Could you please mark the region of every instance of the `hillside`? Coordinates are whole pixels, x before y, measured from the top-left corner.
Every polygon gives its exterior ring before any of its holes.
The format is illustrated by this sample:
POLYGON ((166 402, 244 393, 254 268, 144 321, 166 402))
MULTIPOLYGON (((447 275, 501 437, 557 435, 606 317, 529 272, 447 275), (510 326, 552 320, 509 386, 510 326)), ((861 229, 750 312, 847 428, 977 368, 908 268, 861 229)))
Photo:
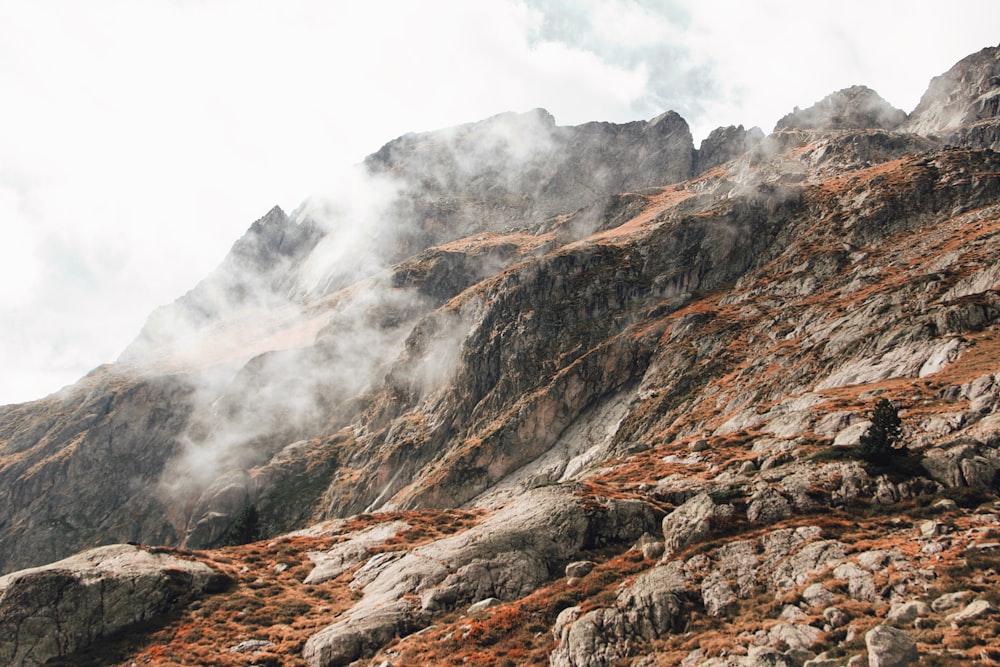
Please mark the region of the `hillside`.
POLYGON ((38 402, 0 407, 0 573, 0 663, 16 665, 551 665, 559 667, 701 665, 993 664, 1000 660, 1000 401, 1000 132, 1000 47, 970 55, 934 81, 909 115, 859 85, 782 117, 773 133, 722 127, 695 149, 685 121, 670 111, 647 122, 561 127, 542 109, 396 139, 369 157, 341 199, 312 199, 290 215, 276 208, 252 225, 219 268, 178 301, 157 311, 119 361, 38 402))

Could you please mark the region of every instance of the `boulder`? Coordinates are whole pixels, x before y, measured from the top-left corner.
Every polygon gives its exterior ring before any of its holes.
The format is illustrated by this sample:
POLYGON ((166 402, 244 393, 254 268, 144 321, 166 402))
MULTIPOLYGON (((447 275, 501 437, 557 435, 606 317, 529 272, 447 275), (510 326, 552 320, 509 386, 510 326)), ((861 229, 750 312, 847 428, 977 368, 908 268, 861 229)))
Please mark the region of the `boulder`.
POLYGON ((575 561, 566 565, 565 570, 565 574, 567 578, 582 578, 591 572, 595 566, 594 561, 575 561))
POLYGON ((565 619, 561 613, 556 624, 560 629, 559 644, 550 656, 551 667, 602 667, 609 666, 630 655, 633 648, 681 626, 685 599, 685 579, 679 562, 656 567, 640 575, 632 585, 619 594, 614 607, 597 609, 577 617, 578 611, 568 613, 565 619))
POLYGON ((664 538, 664 559, 667 559, 684 547, 700 540, 708 534, 713 519, 728 516, 734 511, 732 505, 717 505, 708 493, 702 492, 686 501, 663 519, 662 523, 664 538))
POLYGON ((914 639, 904 631, 883 625, 877 625, 865 634, 865 638, 868 654, 869 667, 900 667, 916 662, 919 657, 914 639))
POLYGON ((886 618, 887 622, 903 624, 912 624, 920 617, 925 616, 931 612, 930 606, 921 601, 909 601, 892 606, 886 618))
POLYGON ((228 579, 216 573, 206 564, 130 545, 110 545, 93 549, 52 564, 11 573, 0 578, 0 664, 16 667, 41 665, 50 659, 80 650, 132 625, 152 620, 187 604, 207 591, 218 590, 228 584, 228 579))
POLYGON ((959 611, 946 616, 946 620, 957 624, 961 624, 967 621, 979 618, 988 614, 994 613, 996 609, 990 602, 984 599, 977 599, 970 603, 959 611))

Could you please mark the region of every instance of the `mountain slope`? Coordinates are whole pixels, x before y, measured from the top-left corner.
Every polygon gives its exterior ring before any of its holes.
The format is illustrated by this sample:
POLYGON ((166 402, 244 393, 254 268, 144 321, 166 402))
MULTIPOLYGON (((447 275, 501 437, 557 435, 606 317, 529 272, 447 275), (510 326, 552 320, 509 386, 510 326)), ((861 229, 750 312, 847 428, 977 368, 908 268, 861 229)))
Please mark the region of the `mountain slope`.
POLYGON ((369 659, 390 664, 802 664, 822 651, 838 666, 858 655, 906 660, 912 645, 925 661, 1000 658, 994 599, 999 418, 1000 156, 990 148, 997 49, 986 49, 939 77, 908 118, 863 86, 847 89, 783 118, 766 138, 736 127, 718 131, 695 152, 685 121, 669 113, 645 123, 560 128, 541 110, 395 140, 367 160, 363 182, 380 203, 360 233, 350 222, 365 200, 309 203, 290 217, 276 209, 252 227, 219 269, 180 301, 158 313, 119 364, 98 370, 64 393, 30 404, 0 407, 0 553, 5 571, 44 562, 91 545, 125 540, 193 549, 217 547, 251 506, 269 543, 177 555, 205 562, 229 582, 227 590, 161 620, 149 637, 127 633, 115 644, 66 657, 70 664, 182 664, 193 657, 206 664, 283 664, 336 665, 369 659), (883 459, 865 460, 859 447, 881 398, 902 418, 901 438, 883 459), (299 622, 253 596, 297 604, 299 622), (246 638, 263 643, 232 651, 246 638))

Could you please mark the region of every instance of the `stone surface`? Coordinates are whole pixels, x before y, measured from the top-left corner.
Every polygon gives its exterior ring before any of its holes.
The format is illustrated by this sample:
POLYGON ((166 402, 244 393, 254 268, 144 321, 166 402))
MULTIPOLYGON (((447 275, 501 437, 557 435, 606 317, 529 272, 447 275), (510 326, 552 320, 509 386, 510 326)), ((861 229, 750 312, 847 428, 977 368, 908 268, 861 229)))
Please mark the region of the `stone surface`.
POLYGON ((945 620, 955 623, 961 624, 996 612, 996 608, 988 601, 984 599, 978 599, 973 601, 960 610, 945 617, 945 620))
POLYGON ((886 617, 886 622, 901 624, 913 624, 920 617, 928 615, 932 611, 930 606, 924 602, 915 600, 893 605, 886 617))
POLYGON ((208 590, 218 590, 228 583, 205 564, 128 545, 112 545, 94 549, 46 566, 19 571, 0 577, 0 663, 14 667, 42 665, 49 659, 66 655, 91 645, 137 623, 153 620, 192 601, 208 590))
POLYGON ((733 510, 732 506, 724 504, 717 505, 708 493, 701 493, 690 499, 665 517, 662 522, 664 538, 664 559, 669 558, 680 549, 705 537, 708 533, 713 519, 730 515, 733 510))
POLYGON ((913 638, 904 631, 879 624, 867 632, 865 638, 868 654, 868 661, 869 667, 899 667, 917 662, 919 658, 916 643, 913 638))

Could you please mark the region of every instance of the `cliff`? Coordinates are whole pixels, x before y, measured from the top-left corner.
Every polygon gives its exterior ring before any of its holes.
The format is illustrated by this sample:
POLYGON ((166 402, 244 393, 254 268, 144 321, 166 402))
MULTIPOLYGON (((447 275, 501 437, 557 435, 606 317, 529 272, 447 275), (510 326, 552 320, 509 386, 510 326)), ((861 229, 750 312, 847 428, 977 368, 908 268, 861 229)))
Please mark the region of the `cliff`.
MULTIPOLYGON (((671 112, 645 122, 560 127, 541 109, 394 140, 365 160, 354 199, 310 202, 289 216, 276 209, 254 224, 217 271, 177 302, 157 313, 122 359, 43 401, 0 408, 0 564, 5 572, 53 561, 85 548, 127 540, 205 568, 156 611, 154 627, 128 622, 81 633, 46 654, 69 664, 345 664, 758 665, 904 664, 997 659, 996 606, 1000 420, 997 321, 1000 316, 1000 158, 994 150, 997 49, 984 49, 935 80, 909 116, 863 86, 848 88, 781 119, 772 134, 721 127, 695 150, 685 121, 671 112), (252 507, 260 542, 227 546, 252 507)), ((84 580, 98 575, 57 564, 10 575, 9 592, 40 576, 84 580)), ((0 618, 24 617, 24 598, 3 592, 0 618)))

